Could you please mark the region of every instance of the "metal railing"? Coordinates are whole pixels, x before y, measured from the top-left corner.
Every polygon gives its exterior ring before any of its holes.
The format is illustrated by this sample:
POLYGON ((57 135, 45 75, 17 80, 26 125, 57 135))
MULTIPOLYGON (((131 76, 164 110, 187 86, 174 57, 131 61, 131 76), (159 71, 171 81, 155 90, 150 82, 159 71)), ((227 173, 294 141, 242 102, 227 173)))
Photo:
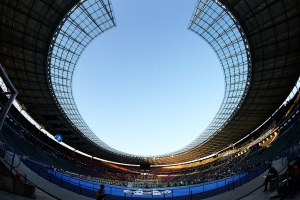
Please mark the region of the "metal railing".
MULTIPOLYGON (((207 183, 187 186, 178 187, 162 188, 157 189, 153 188, 139 188, 145 190, 169 190, 172 192, 170 194, 156 195, 148 195, 148 197, 143 197, 142 199, 152 198, 161 199, 199 199, 211 197, 228 191, 233 190, 240 186, 241 186, 257 177, 267 170, 267 164, 263 164, 246 173, 241 174, 233 176, 228 178, 207 183)), ((28 160, 24 160, 23 163, 29 168, 37 174, 50 182, 59 186, 60 187, 78 194, 93 198, 95 198, 95 192, 99 189, 100 185, 99 183, 92 182, 63 174, 54 170, 48 169, 42 166, 28 160)), ((109 199, 115 200, 122 199, 130 199, 132 198, 137 199, 142 198, 137 195, 124 193, 123 190, 129 189, 133 189, 138 190, 137 188, 131 188, 119 186, 106 185, 105 190, 108 195, 109 195, 109 199)))

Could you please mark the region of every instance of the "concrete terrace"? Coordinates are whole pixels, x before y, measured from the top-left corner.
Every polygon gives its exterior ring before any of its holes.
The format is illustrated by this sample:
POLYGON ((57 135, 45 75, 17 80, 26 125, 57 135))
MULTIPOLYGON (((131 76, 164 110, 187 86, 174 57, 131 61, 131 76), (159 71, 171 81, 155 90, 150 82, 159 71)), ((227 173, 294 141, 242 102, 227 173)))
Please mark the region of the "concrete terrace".
MULTIPOLYGON (((36 199, 59 199, 88 200, 92 199, 64 189, 54 184, 47 181, 33 172, 28 168, 21 162, 20 163, 19 167, 16 168, 17 170, 22 169, 22 175, 27 174, 27 179, 37 186, 36 189, 36 199)), ((211 200, 227 199, 246 200, 255 200, 259 199, 263 200, 270 199, 270 196, 275 196, 277 191, 271 191, 263 192, 263 183, 264 179, 262 175, 249 182, 231 191, 206 199, 211 200)), ((0 190, 0 200, 11 200, 9 199, 19 200, 30 199, 25 197, 12 194, 2 190, 0 190)), ((280 160, 273 161, 273 165, 281 174, 285 172, 287 164, 286 159, 278 159, 280 160)), ((11 158, 8 154, 5 158, 7 162, 11 162, 11 158)), ((106 200, 115 199, 115 197, 107 195, 106 200)), ((298 194, 292 199, 300 199, 300 194, 298 194)), ((18 160, 15 160, 15 164, 17 164, 18 160)), ((290 199, 288 195, 286 199, 290 199)), ((280 197, 276 197, 278 198, 273 199, 280 199, 280 197)), ((268 173, 266 171, 264 174, 268 173)))

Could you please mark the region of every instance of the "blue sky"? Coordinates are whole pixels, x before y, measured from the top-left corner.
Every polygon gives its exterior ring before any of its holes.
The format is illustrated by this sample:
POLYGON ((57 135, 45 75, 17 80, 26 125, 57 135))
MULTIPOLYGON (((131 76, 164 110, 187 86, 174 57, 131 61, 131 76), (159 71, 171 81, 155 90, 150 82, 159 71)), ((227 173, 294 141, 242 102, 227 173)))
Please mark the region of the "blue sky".
POLYGON ((224 78, 222 69, 216 55, 208 44, 199 36, 187 29, 197 1, 171 0, 165 0, 161 1, 155 0, 142 1, 138 0, 112 0, 117 26, 99 36, 85 49, 78 62, 73 79, 73 93, 76 104, 84 120, 95 134, 103 141, 112 147, 121 151, 138 155, 155 155, 167 153, 177 150, 187 145, 199 135, 210 123, 220 107, 224 93, 224 78))

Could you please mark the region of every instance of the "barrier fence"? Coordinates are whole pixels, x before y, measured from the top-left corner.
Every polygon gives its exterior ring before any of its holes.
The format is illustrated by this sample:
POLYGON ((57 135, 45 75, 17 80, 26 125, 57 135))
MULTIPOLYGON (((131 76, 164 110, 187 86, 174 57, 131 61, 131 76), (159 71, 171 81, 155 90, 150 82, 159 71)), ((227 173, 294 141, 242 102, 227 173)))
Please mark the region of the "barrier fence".
MULTIPOLYGON (((126 187, 109 185, 105 185, 105 191, 111 200, 136 199, 134 200, 143 199, 170 199, 174 200, 193 199, 201 199, 211 197, 234 189, 241 186, 257 177, 267 170, 268 166, 264 162, 261 165, 247 172, 224 179, 211 182, 187 186, 176 187, 160 188, 139 188, 130 188, 126 187), (129 190, 136 191, 136 193, 128 194, 123 192, 123 190, 129 190), (162 192, 164 191, 170 191, 169 194, 162 192), (153 191, 157 191, 156 195, 153 195, 153 191), (143 191, 148 194, 149 195, 143 195, 143 191), (152 193, 150 195, 148 191, 152 191, 152 193)), ((23 163, 29 168, 37 174, 52 183, 58 185, 58 186, 78 194, 93 198, 95 198, 95 192, 100 188, 100 183, 91 182, 86 180, 74 177, 68 176, 59 172, 46 168, 33 162, 27 160, 23 160, 23 163)))

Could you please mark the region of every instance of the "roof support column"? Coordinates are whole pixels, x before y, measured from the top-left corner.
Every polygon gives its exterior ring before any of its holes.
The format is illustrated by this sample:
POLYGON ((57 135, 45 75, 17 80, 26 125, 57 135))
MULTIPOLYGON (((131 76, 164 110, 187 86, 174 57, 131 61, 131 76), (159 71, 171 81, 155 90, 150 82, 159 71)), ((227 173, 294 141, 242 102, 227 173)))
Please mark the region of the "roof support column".
POLYGON ((1 64, 0 65, 0 76, 2 77, 3 81, 4 82, 6 86, 9 90, 8 92, 2 92, 5 94, 10 94, 10 96, 1 113, 0 118, 0 130, 1 130, 5 119, 10 108, 13 103, 13 102, 18 94, 18 93, 14 86, 11 82, 4 70, 1 64))

